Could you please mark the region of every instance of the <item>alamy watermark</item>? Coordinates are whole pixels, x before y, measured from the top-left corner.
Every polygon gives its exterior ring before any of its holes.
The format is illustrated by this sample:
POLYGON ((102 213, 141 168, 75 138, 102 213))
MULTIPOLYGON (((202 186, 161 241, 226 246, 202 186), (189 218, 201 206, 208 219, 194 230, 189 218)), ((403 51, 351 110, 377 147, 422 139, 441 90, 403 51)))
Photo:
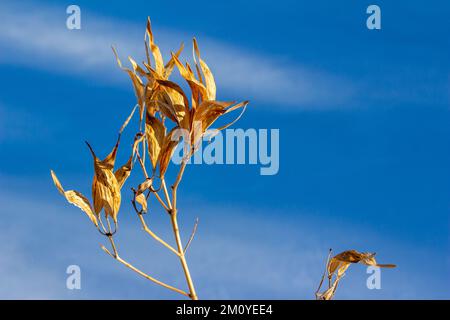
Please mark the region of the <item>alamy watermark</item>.
POLYGON ((72 30, 76 29, 77 30, 81 29, 81 10, 79 6, 77 5, 69 5, 66 9, 66 13, 70 15, 66 18, 66 25, 67 29, 72 30))
POLYGON ((369 290, 371 290, 375 289, 380 290, 381 288, 381 268, 376 266, 368 266, 366 272, 366 273, 371 275, 366 279, 366 285, 369 290))
POLYGON ((253 165, 260 165, 260 175, 276 175, 279 171, 279 129, 258 129, 250 128, 245 130, 241 129, 228 129, 221 131, 214 129, 207 130, 198 140, 195 147, 196 151, 191 158, 188 156, 192 139, 192 135, 189 131, 179 128, 174 131, 171 138, 174 141, 182 141, 175 150, 172 160, 173 164, 180 164, 185 161, 189 164, 202 164, 213 165, 211 164, 242 165, 246 164, 253 165))
POLYGON ((366 25, 369 30, 380 30, 381 28, 381 10, 379 6, 377 5, 371 5, 367 7, 366 13, 371 15, 367 18, 366 23, 366 25))
POLYGON ((69 275, 66 280, 66 288, 70 290, 80 290, 81 288, 81 268, 77 265, 69 265, 66 270, 66 273, 69 275))

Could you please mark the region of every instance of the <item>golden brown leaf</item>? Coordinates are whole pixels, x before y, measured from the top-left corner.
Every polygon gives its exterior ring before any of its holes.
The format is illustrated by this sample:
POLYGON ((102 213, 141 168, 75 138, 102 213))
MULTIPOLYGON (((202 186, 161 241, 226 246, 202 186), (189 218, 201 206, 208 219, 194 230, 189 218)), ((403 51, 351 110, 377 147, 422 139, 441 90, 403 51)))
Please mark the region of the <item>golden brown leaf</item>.
POLYGON ((164 141, 166 130, 164 126, 160 120, 148 114, 147 113, 146 132, 146 137, 148 145, 148 151, 153 168, 156 168, 158 161, 159 155, 164 141))
POLYGON ((142 81, 138 75, 134 72, 131 70, 122 66, 122 63, 119 58, 115 48, 113 46, 112 48, 113 52, 116 58, 118 64, 120 68, 126 72, 128 74, 132 81, 138 103, 141 109, 141 113, 142 115, 142 110, 144 107, 144 85, 142 81))
POLYGON ((142 193, 137 195, 136 194, 135 200, 142 206, 142 210, 145 212, 147 212, 147 200, 144 194, 142 193))
POLYGON ((175 148, 179 142, 178 140, 172 140, 173 138, 173 134, 176 130, 180 128, 176 127, 175 127, 165 136, 164 141, 161 151, 160 155, 159 162, 160 177, 163 178, 169 164, 171 158, 175 149, 175 148))
MULTIPOLYGON (((175 62, 173 57, 171 57, 171 58, 165 67, 164 79, 168 79, 172 72, 175 65, 175 62)), ((174 55, 175 56, 178 58, 184 48, 184 44, 181 44, 180 48, 179 49, 174 55)))
POLYGON ((97 218, 94 214, 90 203, 88 199, 83 195, 77 191, 73 190, 64 191, 64 190, 60 182, 55 173, 51 169, 51 175, 54 183, 58 190, 66 199, 70 203, 76 206, 86 213, 90 220, 98 227, 98 223, 97 218))
POLYGON ((147 23, 146 33, 148 37, 150 49, 155 60, 155 67, 156 71, 160 76, 164 75, 164 65, 161 53, 159 47, 154 43, 154 39, 152 31, 151 26, 150 18, 148 18, 147 23))
POLYGON ((192 95, 192 106, 195 110, 202 100, 208 100, 207 90, 204 85, 195 78, 195 76, 191 70, 183 65, 176 56, 172 55, 174 59, 176 65, 181 75, 187 82, 190 87, 192 95))
MULTIPOLYGON (((205 81, 205 85, 207 90, 207 99, 210 100, 215 100, 216 98, 216 86, 214 78, 207 64, 201 59, 200 54, 200 53, 196 39, 194 37, 193 41, 193 45, 195 53, 197 56, 199 60, 201 70, 202 70, 205 81)), ((201 77, 199 74, 199 78, 201 82, 201 77)), ((195 56, 194 54, 194 58, 195 60, 195 56)))
POLYGON ((91 146, 87 143, 94 160, 94 173, 95 171, 92 187, 92 193, 94 205, 94 211, 98 215, 103 208, 107 216, 111 216, 116 223, 117 221, 117 215, 120 207, 121 197, 119 184, 112 170, 113 170, 117 148, 119 140, 118 141, 112 152, 102 161, 99 160, 95 154, 91 146))
POLYGON ((137 194, 138 195, 143 193, 151 187, 153 183, 153 179, 151 178, 147 178, 144 182, 139 185, 137 191, 136 190, 137 194))
MULTIPOLYGON (((163 80, 157 79, 157 83, 166 88, 172 89, 174 91, 180 95, 181 95, 183 103, 185 106, 189 106, 189 101, 186 95, 182 89, 179 85, 171 81, 167 80, 163 80)), ((167 92, 171 97, 172 101, 177 100, 176 97, 174 100, 175 95, 172 95, 171 90, 168 90, 167 92)), ((177 103, 179 103, 179 101, 174 101, 177 103)))
POLYGON ((123 185, 128 178, 130 176, 133 165, 132 158, 133 160, 133 156, 130 156, 130 157, 127 162, 127 163, 122 166, 117 170, 116 170, 114 174, 115 176, 120 190, 123 186, 123 185))

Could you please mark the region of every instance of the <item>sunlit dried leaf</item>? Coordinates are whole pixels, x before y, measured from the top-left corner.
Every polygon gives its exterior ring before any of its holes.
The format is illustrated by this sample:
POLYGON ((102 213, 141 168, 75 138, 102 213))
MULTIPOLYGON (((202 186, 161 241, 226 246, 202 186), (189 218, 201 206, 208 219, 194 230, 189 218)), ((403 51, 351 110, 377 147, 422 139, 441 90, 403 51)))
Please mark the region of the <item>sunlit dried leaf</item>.
POLYGON ((151 178, 147 178, 145 181, 138 186, 137 193, 138 194, 144 193, 146 191, 151 187, 153 183, 153 179, 151 178))
POLYGON ((127 163, 122 166, 117 170, 116 170, 114 174, 115 176, 120 190, 123 186, 123 185, 128 178, 130 176, 133 165, 132 159, 133 161, 133 156, 130 156, 130 157, 127 162, 127 163))
POLYGON ((173 140, 173 134, 178 128, 179 127, 175 127, 165 136, 164 141, 160 154, 159 163, 160 177, 163 178, 166 171, 176 146, 178 145, 179 141, 177 140, 173 140))
POLYGON ((148 151, 153 168, 156 168, 158 161, 160 152, 164 141, 166 130, 164 126, 160 120, 148 114, 146 122, 146 135, 148 146, 148 151))
MULTIPOLYGON (((371 266, 376 266, 381 267, 392 268, 396 266, 392 264, 377 264, 377 263, 374 257, 376 253, 362 253, 355 250, 347 250, 336 255, 328 261, 327 265, 327 269, 329 282, 329 286, 327 290, 322 293, 316 293, 318 299, 329 300, 333 297, 339 282, 344 276, 346 271, 352 263, 359 263, 371 266), (336 277, 332 280, 334 275, 336 277)), ((320 290, 320 285, 318 290, 320 290)), ((320 284, 322 284, 322 280, 320 284)))
POLYGON ((191 70, 190 70, 183 65, 176 56, 172 55, 174 59, 176 65, 181 75, 187 82, 190 87, 192 95, 192 106, 195 110, 202 100, 208 100, 207 90, 204 85, 197 80, 191 70))
POLYGON ((118 141, 112 152, 102 161, 99 160, 95 154, 91 146, 87 143, 94 160, 94 173, 95 171, 92 187, 92 193, 94 204, 94 210, 96 214, 99 214, 103 208, 106 215, 112 217, 114 221, 117 221, 117 216, 121 202, 121 197, 119 184, 112 170, 113 170, 118 141))
POLYGON ((142 110, 144 107, 144 85, 141 79, 136 73, 129 69, 122 66, 122 63, 119 58, 116 50, 113 46, 112 48, 113 52, 116 58, 118 64, 120 68, 126 72, 128 74, 132 81, 138 103, 141 109, 141 113, 142 115, 142 110))
POLYGON ((148 18, 146 31, 149 41, 149 43, 150 49, 155 60, 155 68, 157 72, 159 75, 163 75, 165 70, 164 69, 164 65, 161 53, 159 47, 154 43, 154 39, 152 31, 151 26, 150 18, 148 18))
MULTIPOLYGON (((164 79, 168 79, 172 72, 175 65, 175 62, 173 56, 172 56, 168 63, 166 64, 165 69, 164 75, 164 79)), ((174 55, 174 56, 178 58, 184 48, 184 44, 181 44, 180 48, 179 49, 174 55)))
POLYGON ((141 76, 147 76, 147 72, 140 67, 133 58, 129 56, 128 59, 132 65, 134 72, 138 73, 141 76))
POLYGON ((141 205, 142 209, 143 212, 147 212, 147 201, 146 196, 142 193, 137 195, 136 194, 135 200, 141 205))
POLYGON ((58 190, 66 199, 70 203, 76 206, 86 213, 90 220, 98 227, 98 223, 97 218, 94 214, 90 203, 88 199, 83 195, 77 191, 73 190, 64 191, 64 190, 60 182, 55 173, 51 169, 51 175, 54 183, 58 190))
POLYGON ((135 106, 132 110, 132 111, 125 121, 124 122, 119 131, 119 134, 121 134, 127 126, 132 118, 136 110, 137 106, 135 106))
MULTIPOLYGON (((182 89, 179 85, 171 81, 167 80, 159 80, 158 78, 157 83, 164 87, 171 89, 172 89, 181 96, 183 100, 183 104, 186 106, 189 106, 189 101, 186 95, 182 89)), ((167 91, 167 93, 171 96, 172 100, 174 98, 171 94, 171 91, 167 91)))
MULTIPOLYGON (((200 53, 196 39, 194 37, 193 42, 194 50, 199 60, 201 70, 202 70, 204 76, 206 89, 207 89, 207 99, 210 100, 215 100, 216 98, 216 86, 214 78, 207 64, 201 59, 200 54, 200 53)), ((201 82, 201 78, 199 74, 199 78, 201 82)))

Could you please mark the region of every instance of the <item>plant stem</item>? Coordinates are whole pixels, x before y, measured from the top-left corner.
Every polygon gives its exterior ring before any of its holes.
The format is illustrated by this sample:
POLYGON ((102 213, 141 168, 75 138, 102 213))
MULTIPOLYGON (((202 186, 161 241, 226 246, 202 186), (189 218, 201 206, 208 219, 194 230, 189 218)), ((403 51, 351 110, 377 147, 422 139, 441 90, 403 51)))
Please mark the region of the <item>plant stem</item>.
POLYGON ((112 236, 108 236, 108 238, 110 242, 113 249, 113 253, 109 252, 110 251, 103 246, 102 245, 102 249, 109 255, 116 260, 135 272, 147 279, 163 287, 188 297, 191 297, 191 295, 182 290, 179 289, 167 284, 148 275, 142 271, 138 269, 120 257, 119 255, 112 236))
MULTIPOLYGON (((179 230, 177 216, 177 192, 178 186, 181 180, 187 163, 184 160, 181 165, 180 169, 175 182, 172 186, 172 194, 171 215, 171 221, 174 234, 176 242, 180 260, 185 276, 186 280, 190 293, 190 298, 193 300, 198 300, 198 296, 197 296, 190 272, 185 258, 185 254, 180 235, 179 230)), ((165 183, 164 184, 164 189, 167 190, 165 183)))
POLYGON ((198 300, 198 299, 192 279, 190 273, 185 257, 184 251, 179 232, 176 209, 172 209, 171 219, 173 230, 175 237, 179 254, 179 258, 183 269, 188 286, 190 293, 190 298, 193 300, 198 300))
POLYGON ((179 254, 177 250, 176 250, 171 246, 155 234, 147 225, 142 215, 143 214, 138 213, 138 216, 140 220, 144 230, 146 232, 151 236, 157 241, 159 242, 167 248, 178 256, 179 256, 179 254))

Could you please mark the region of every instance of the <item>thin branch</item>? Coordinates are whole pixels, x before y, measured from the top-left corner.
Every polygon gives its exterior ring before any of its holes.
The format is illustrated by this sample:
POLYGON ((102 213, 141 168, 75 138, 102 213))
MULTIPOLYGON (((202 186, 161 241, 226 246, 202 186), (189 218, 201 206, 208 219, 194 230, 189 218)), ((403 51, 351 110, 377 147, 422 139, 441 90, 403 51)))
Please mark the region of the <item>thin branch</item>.
MULTIPOLYGON (((320 282, 318 287, 315 293, 316 298, 318 298, 318 296, 319 290, 320 290, 324 280, 326 274, 328 270, 328 265, 331 257, 332 251, 332 250, 330 247, 325 267, 325 269, 320 282)), ((329 286, 330 288, 330 283, 329 286)))
POLYGON ((146 170, 145 165, 139 153, 139 150, 136 150, 136 155, 137 157, 144 174, 146 178, 149 178, 149 176, 146 170))
POLYGON ((108 238, 111 244, 112 249, 113 249, 115 259, 116 258, 118 258, 118 254, 117 249, 115 245, 115 243, 112 236, 110 235, 108 235, 108 238))
POLYGON ((172 186, 172 208, 176 208, 177 200, 177 189, 184 173, 186 167, 187 161, 183 160, 178 174, 176 180, 172 186))
POLYGON ((163 200, 159 195, 157 191, 153 192, 152 190, 152 194, 154 194, 156 198, 165 210, 168 212, 170 211, 169 207, 167 206, 163 200))
POLYGON ((103 235, 106 236, 108 232, 105 227, 102 220, 100 214, 98 217, 98 221, 100 222, 99 226, 97 226, 98 231, 103 235), (103 230, 103 231, 99 228, 101 227, 103 230))
MULTIPOLYGON (((140 156, 138 149, 136 153, 136 154, 146 179, 149 179, 149 176, 146 170, 145 165, 141 157, 140 156)), ((156 191, 154 192, 152 191, 157 199, 164 208, 166 211, 170 211, 168 204, 167 206, 156 191)), ((168 202, 170 203, 169 199, 168 202)))
POLYGON ((167 248, 178 256, 180 256, 179 252, 166 242, 155 234, 150 228, 149 229, 142 214, 138 213, 138 215, 144 230, 146 232, 151 236, 157 241, 159 242, 167 248))
MULTIPOLYGON (((190 295, 184 291, 172 286, 165 283, 152 277, 138 269, 129 263, 118 256, 117 252, 113 255, 108 249, 103 246, 101 246, 102 250, 103 250, 114 259, 121 263, 130 269, 147 279, 163 287, 176 292, 183 295, 187 297, 190 297, 190 295)), ((114 243, 112 240, 111 238, 111 242, 114 243)))
POLYGON ((168 207, 170 212, 172 211, 174 207, 173 206, 171 203, 171 202, 170 198, 164 178, 162 178, 161 181, 161 185, 163 188, 164 193, 166 198, 167 204, 168 202, 168 207))
POLYGON ((190 237, 184 249, 183 254, 187 254, 186 253, 191 243, 194 238, 195 234, 197 230, 199 220, 197 216, 195 223, 190 237))

